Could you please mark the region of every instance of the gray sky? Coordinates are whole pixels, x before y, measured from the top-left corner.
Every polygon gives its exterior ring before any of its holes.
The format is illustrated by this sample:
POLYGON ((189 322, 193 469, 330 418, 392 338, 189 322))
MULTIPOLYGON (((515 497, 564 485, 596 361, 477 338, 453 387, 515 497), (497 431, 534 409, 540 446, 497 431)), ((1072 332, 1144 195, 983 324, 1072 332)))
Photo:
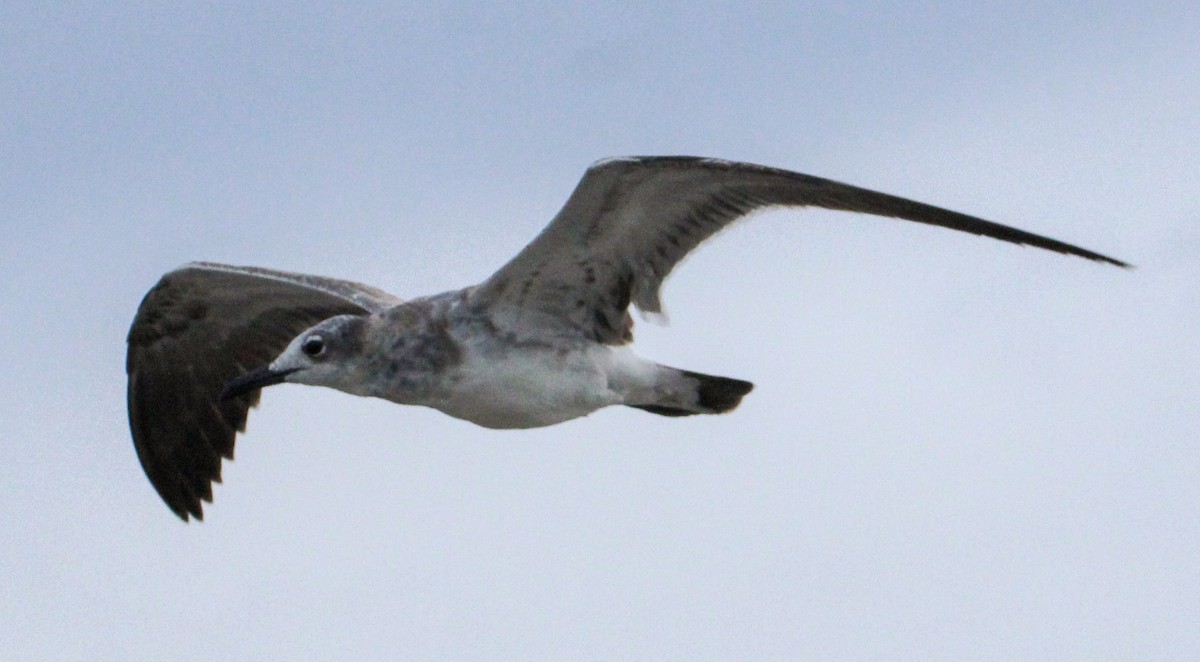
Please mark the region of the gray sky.
POLYGON ((654 3, 654 8, 559 2, 505 6, 358 4, 352 9, 265 2, 252 9, 171 3, 6 3, 0 7, 0 337, 4 349, 0 637, 12 659, 434 659, 1185 659, 1200 649, 1200 346, 1200 203, 1196 184, 1200 153, 1200 7, 1195 3, 920 3, 654 3), (918 199, 1053 236, 1137 263, 1132 272, 917 225, 829 212, 772 212, 735 227, 691 257, 664 290, 671 326, 639 325, 637 351, 667 364, 755 381, 757 389, 733 415, 676 420, 618 408, 544 430, 496 433, 428 411, 292 385, 268 390, 202 524, 182 525, 157 498, 136 462, 125 419, 124 335, 140 298, 163 272, 195 258, 360 279, 408 297, 476 283, 514 254, 552 217, 591 160, 619 154, 700 154, 786 167, 918 199))

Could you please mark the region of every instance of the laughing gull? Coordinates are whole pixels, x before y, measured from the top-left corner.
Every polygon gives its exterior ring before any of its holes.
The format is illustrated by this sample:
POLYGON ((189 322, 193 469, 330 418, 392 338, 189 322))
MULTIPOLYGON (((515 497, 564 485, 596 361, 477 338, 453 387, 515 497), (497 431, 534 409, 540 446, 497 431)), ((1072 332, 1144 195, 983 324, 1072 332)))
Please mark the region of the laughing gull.
POLYGON ((675 265, 701 242, 742 216, 765 207, 818 207, 900 218, 1126 267, 1122 261, 1063 242, 941 208, 808 175, 756 165, 693 157, 632 157, 599 161, 588 170, 560 212, 534 241, 481 285, 407 301, 355 282, 249 267, 193 262, 165 275, 143 299, 129 332, 127 362, 129 419, 136 452, 151 483, 176 516, 202 518, 201 500, 212 502, 211 482, 220 480, 221 459, 233 457, 234 440, 265 386, 285 382, 322 386, 410 405, 423 405, 492 429, 548 426, 621 404, 665 416, 724 413, 734 409, 753 386, 750 382, 667 367, 632 354, 631 304, 647 314, 660 313, 660 287, 675 265))

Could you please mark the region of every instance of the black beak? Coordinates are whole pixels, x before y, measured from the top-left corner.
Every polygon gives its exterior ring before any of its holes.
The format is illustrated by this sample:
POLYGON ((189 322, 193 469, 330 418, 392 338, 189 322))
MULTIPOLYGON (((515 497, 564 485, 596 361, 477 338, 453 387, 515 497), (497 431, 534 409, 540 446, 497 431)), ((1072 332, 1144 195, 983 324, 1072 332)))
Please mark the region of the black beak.
POLYGON ((264 366, 243 375, 232 380, 225 385, 219 396, 220 401, 227 401, 258 389, 283 382, 286 376, 296 370, 272 371, 269 366, 264 366))

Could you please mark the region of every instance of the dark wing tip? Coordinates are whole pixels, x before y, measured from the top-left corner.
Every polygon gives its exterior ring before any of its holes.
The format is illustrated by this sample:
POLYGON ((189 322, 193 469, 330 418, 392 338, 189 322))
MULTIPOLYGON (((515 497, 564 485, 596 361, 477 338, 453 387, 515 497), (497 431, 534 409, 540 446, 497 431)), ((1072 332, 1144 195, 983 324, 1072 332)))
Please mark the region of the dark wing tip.
MULTIPOLYGON (((1087 249, 1054 239, 1017 230, 1018 235, 1009 240, 1020 244, 1027 245, 1064 254, 1079 257, 1096 262, 1110 265, 1129 270, 1134 268, 1133 264, 1087 249)), ((1006 237, 995 237, 1003 239, 1006 237)))
POLYGON ((203 510, 199 503, 197 503, 189 508, 181 508, 171 507, 172 511, 185 523, 190 523, 189 515, 197 521, 203 522, 203 510))
MULTIPOLYGON (((161 490, 159 493, 170 510, 186 524, 193 518, 198 521, 203 521, 203 510, 200 499, 196 498, 174 498, 168 499, 161 490)), ((211 499, 206 500, 211 504, 211 499)))
MULTIPOLYGON (((1061 241, 1022 231, 1017 231, 1017 235, 1008 240, 1016 243, 1083 258, 1095 262, 1107 264, 1130 270, 1136 268, 1132 264, 1094 251, 1061 241)), ((1007 237, 995 237, 1004 239, 1007 237)))
MULTIPOLYGON (((806 185, 792 202, 799 205, 813 205, 828 208, 892 217, 974 234, 1020 245, 1025 245, 1128 269, 1133 267, 1129 263, 1073 244, 959 212, 897 196, 808 175, 792 174, 806 185)), ((785 186, 779 198, 784 200, 787 194, 785 186)))
POLYGON ((256 391, 213 405, 215 394, 196 383, 177 384, 156 382, 154 372, 135 373, 130 378, 130 424, 136 452, 148 480, 168 508, 185 522, 192 518, 203 521, 203 503, 213 500, 212 484, 221 482, 222 461, 232 458, 236 434, 244 429, 249 409, 257 403, 260 393, 256 391), (173 393, 169 387, 177 387, 173 393))
POLYGON ((1091 259, 1116 266, 1128 270, 1132 270, 1136 269, 1136 266, 1127 262, 1101 254, 1096 254, 1096 257, 1092 257, 1091 259))

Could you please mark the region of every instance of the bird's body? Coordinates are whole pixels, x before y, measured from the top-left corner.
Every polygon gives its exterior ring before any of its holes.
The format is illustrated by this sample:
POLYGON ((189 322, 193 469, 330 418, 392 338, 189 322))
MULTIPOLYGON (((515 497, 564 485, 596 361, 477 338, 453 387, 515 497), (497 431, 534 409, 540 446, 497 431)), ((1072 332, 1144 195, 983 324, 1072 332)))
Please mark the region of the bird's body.
POLYGON ((659 292, 664 279, 685 255, 724 226, 756 209, 774 206, 815 206, 901 218, 1123 266, 1121 261, 1053 239, 921 203, 802 174, 755 165, 689 157, 639 157, 595 163, 551 224, 511 261, 484 282, 463 289, 405 301, 370 286, 335 279, 248 267, 193 262, 165 275, 143 300, 130 331, 127 362, 130 424, 139 460, 161 497, 182 518, 202 516, 201 500, 211 500, 211 482, 219 480, 221 457, 232 457, 233 441, 264 386, 285 382, 318 385, 407 405, 422 405, 488 428, 526 428, 553 425, 613 405, 625 405, 668 417, 730 412, 753 387, 749 382, 663 366, 633 354, 631 305, 647 313, 660 313, 659 292))
POLYGON ((624 365, 617 357, 628 353, 628 349, 605 346, 563 334, 533 332, 522 338, 502 333, 486 312, 470 309, 466 289, 402 303, 366 317, 365 326, 376 345, 366 351, 372 358, 344 380, 357 394, 382 398, 400 404, 426 406, 488 428, 525 428, 546 426, 582 416, 599 408, 621 402, 621 396, 610 387, 624 365))
MULTIPOLYGON (((296 339, 296 350, 285 352, 263 371, 251 372, 229 384, 230 395, 261 387, 285 374, 294 382, 333 387, 356 395, 382 398, 399 404, 425 406, 484 427, 502 429, 543 427, 584 416, 604 407, 619 404, 645 408, 670 409, 678 415, 717 412, 699 400, 696 391, 704 379, 724 380, 665 367, 637 356, 627 345, 609 345, 585 337, 560 324, 529 325, 521 331, 505 331, 493 308, 470 305, 474 287, 404 302, 364 315, 338 315, 296 339), (302 343, 318 335, 326 346, 348 348, 353 359, 326 362, 318 368, 307 364, 302 343)), ((198 265, 191 268, 231 268, 224 265, 198 265)))
POLYGON ((620 359, 629 350, 582 343, 531 343, 513 348, 486 329, 461 327, 464 333, 455 338, 461 348, 462 360, 447 373, 431 399, 413 403, 429 406, 450 415, 485 427, 503 429, 543 427, 586 415, 602 407, 623 403, 622 395, 615 387, 614 381, 624 367, 620 359))

